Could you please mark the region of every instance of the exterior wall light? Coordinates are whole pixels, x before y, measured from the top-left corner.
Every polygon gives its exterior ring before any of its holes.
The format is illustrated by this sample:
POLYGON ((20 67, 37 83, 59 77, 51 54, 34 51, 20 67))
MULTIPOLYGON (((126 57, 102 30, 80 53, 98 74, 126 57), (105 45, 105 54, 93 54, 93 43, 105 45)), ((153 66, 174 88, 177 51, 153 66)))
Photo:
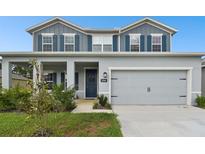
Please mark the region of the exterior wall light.
POLYGON ((103 75, 104 78, 107 78, 108 74, 107 76, 107 72, 104 72, 103 75))

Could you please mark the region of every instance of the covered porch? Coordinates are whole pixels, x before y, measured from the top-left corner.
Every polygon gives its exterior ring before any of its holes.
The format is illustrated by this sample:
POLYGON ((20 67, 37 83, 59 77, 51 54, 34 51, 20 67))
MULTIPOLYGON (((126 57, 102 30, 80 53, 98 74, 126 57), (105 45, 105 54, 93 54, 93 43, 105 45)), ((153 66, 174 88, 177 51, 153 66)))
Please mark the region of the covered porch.
MULTIPOLYGON (((39 68, 40 72, 40 78, 48 83, 48 86, 49 90, 52 90, 53 85, 58 84, 56 85, 61 85, 61 84, 65 87, 63 88, 75 87, 76 91, 76 98, 83 99, 94 99, 98 95, 99 89, 99 62, 90 61, 81 61, 69 60, 69 58, 54 59, 49 58, 42 58, 38 57, 40 58, 36 58, 37 64, 39 68)), ((29 62, 33 59, 31 58, 20 57, 17 57, 13 58, 3 58, 2 63, 2 87, 7 89, 13 86, 11 81, 13 68, 14 63, 15 65, 24 66, 28 66, 29 62)), ((35 84, 37 79, 36 74, 36 70, 37 69, 33 68, 32 73, 30 80, 33 80, 34 86, 35 84)))

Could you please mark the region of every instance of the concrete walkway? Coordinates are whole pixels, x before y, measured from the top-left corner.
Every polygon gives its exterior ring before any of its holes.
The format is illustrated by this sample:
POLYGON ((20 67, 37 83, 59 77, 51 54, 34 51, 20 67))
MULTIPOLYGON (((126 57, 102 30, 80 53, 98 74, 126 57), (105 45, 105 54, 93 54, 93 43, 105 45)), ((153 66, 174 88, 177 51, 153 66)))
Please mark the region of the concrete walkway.
POLYGON ((79 99, 77 100, 76 101, 77 107, 71 112, 74 113, 94 113, 92 112, 96 113, 95 112, 99 113, 103 112, 104 113, 113 113, 113 112, 112 110, 98 109, 93 109, 93 104, 94 104, 96 100, 89 100, 79 99))
POLYGON ((190 106, 146 106, 126 105, 113 105, 113 112, 118 114, 118 118, 121 124, 122 128, 123 136, 134 137, 191 137, 205 137, 205 109, 201 109, 196 107, 190 106))

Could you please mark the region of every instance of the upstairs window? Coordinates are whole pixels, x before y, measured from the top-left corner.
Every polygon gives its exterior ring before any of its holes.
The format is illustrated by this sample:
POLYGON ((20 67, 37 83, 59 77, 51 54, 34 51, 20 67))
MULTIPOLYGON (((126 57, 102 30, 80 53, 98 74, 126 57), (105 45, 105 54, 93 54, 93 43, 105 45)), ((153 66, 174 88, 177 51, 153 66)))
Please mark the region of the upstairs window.
POLYGON ((153 34, 152 37, 152 51, 155 52, 161 52, 162 50, 162 34, 153 34))
POLYGON ((130 51, 133 52, 139 52, 140 50, 140 34, 130 34, 130 51))
POLYGON ((53 34, 42 34, 42 47, 43 51, 53 51, 53 34))
POLYGON ((75 51, 75 34, 64 34, 64 51, 75 51))
POLYGON ((94 35, 93 38, 93 47, 92 51, 97 52, 104 52, 102 51, 106 52, 110 52, 113 51, 112 48, 112 35, 94 35))

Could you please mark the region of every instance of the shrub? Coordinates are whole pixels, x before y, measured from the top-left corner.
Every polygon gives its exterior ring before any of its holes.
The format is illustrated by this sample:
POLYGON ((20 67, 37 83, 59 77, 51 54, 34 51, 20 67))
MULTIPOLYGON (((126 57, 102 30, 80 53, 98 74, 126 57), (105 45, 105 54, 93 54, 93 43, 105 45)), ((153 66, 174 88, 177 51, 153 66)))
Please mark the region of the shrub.
POLYGON ((102 95, 101 95, 97 97, 99 104, 104 107, 108 102, 108 98, 106 96, 102 95))
POLYGON ((110 104, 108 102, 108 98, 106 96, 102 95, 101 95, 97 97, 97 101, 93 104, 93 109, 112 109, 110 104))
POLYGON ((0 92, 0 111, 4 111, 2 112, 8 111, 12 111, 17 109, 18 107, 20 102, 27 102, 30 97, 31 97, 32 93, 32 91, 25 88, 23 88, 17 85, 16 87, 8 89, 1 89, 0 92))
POLYGON ((205 108, 205 96, 197 96, 196 101, 196 102, 198 106, 198 107, 205 108))
POLYGON ((75 89, 73 88, 69 88, 65 90, 64 89, 63 85, 54 85, 53 87, 52 94, 56 100, 60 101, 62 104, 61 108, 63 112, 64 111, 72 111, 75 107, 76 109, 76 105, 74 101, 75 93, 75 89))
POLYGON ((112 109, 111 104, 110 103, 106 103, 105 106, 106 109, 112 109))

